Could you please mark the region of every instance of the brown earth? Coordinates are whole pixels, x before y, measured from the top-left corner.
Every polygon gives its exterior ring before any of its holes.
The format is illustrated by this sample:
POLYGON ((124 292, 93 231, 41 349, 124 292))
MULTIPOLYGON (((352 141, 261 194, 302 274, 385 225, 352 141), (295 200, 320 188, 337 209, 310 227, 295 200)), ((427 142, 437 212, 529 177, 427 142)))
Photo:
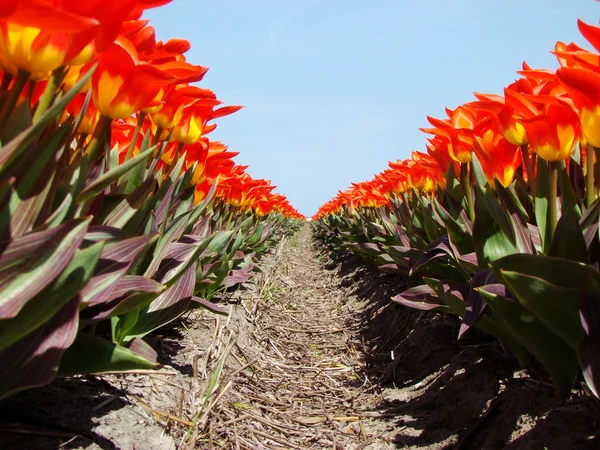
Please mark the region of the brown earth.
POLYGON ((600 449, 597 438, 600 407, 580 388, 566 403, 555 399, 553 387, 541 369, 520 370, 496 342, 476 332, 457 342, 458 322, 452 317, 407 309, 389 302, 389 298, 403 289, 396 277, 365 267, 359 259, 346 256, 337 259, 312 244, 308 224, 295 236, 282 242, 276 252, 262 261, 263 272, 237 292, 224 294, 220 305, 231 310, 228 316, 218 316, 199 309, 148 340, 159 352, 162 367, 158 372, 100 375, 57 380, 48 387, 25 392, 0 404, 0 449, 183 449, 187 448, 262 449, 505 449, 600 449))

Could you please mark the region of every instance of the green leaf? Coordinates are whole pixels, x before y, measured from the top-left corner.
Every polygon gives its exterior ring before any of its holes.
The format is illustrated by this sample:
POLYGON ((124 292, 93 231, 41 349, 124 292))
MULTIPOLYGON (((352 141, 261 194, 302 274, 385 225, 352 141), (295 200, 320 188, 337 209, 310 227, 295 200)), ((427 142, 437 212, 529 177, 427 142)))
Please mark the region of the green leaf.
POLYGON ((507 235, 507 226, 510 230, 510 226, 503 222, 509 222, 505 216, 501 219, 502 213, 497 202, 489 191, 484 192, 478 187, 476 192, 476 216, 473 228, 473 238, 480 268, 485 269, 488 263, 502 257, 516 252, 515 240, 514 235, 507 235))
POLYGON ((128 223, 138 212, 143 211, 147 205, 147 201, 154 191, 156 186, 156 181, 152 178, 147 178, 136 190, 130 194, 116 206, 113 210, 105 219, 102 224, 108 226, 119 228, 124 228, 128 223))
POLYGON ((562 398, 566 398, 569 394, 577 377, 579 370, 576 351, 570 347, 566 343, 550 330, 533 314, 516 301, 504 298, 482 290, 478 290, 492 309, 495 317, 536 359, 542 363, 552 378, 562 398))
POLYGON ((536 188, 534 203, 535 215, 544 253, 548 252, 550 245, 549 238, 551 235, 550 222, 548 219, 549 192, 550 186, 549 171, 547 162, 538 157, 537 159, 536 188))
POLYGON ((515 254, 496 261, 490 266, 494 272, 507 286, 517 298, 522 306, 532 313, 549 329, 574 349, 579 348, 583 334, 579 314, 579 296, 588 279, 600 280, 600 274, 591 267, 561 258, 556 258, 539 255, 515 254))
POLYGON ((58 376, 68 376, 116 371, 155 369, 157 364, 148 360, 128 349, 119 345, 101 338, 80 332, 74 342, 64 354, 61 361, 58 372, 58 376))
MULTIPOLYGON (((129 194, 139 187, 144 180, 148 163, 147 159, 145 164, 138 164, 128 172, 127 177, 127 183, 124 192, 125 194, 129 194)), ((151 134, 149 130, 144 137, 141 145, 140 152, 138 155, 146 152, 150 145, 151 134)), ((148 155, 147 158, 151 158, 148 155)))
POLYGON ((571 207, 567 207, 567 209, 563 210, 562 215, 558 222, 549 252, 547 256, 559 257, 578 262, 587 263, 589 262, 587 246, 581 227, 579 223, 579 218, 576 212, 571 207))
POLYGON ((89 80, 97 67, 97 62, 82 78, 43 115, 40 120, 22 132, 15 138, 0 148, 0 180, 4 177, 13 160, 23 152, 29 148, 29 144, 51 124, 62 112, 66 106, 83 88, 89 80))
POLYGON ((126 161, 115 168, 102 175, 96 180, 85 188, 78 196, 76 200, 79 203, 86 201, 97 195, 111 184, 119 179, 123 175, 136 167, 136 166, 146 162, 148 158, 154 150, 155 146, 136 156, 126 161))

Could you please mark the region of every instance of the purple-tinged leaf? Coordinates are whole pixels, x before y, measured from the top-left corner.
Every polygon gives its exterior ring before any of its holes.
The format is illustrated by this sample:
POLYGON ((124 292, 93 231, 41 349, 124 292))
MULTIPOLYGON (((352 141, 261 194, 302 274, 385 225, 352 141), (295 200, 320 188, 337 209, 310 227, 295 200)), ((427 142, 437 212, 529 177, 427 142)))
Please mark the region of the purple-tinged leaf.
POLYGON ((226 289, 239 284, 247 282, 250 278, 252 274, 251 270, 245 269, 239 270, 232 270, 230 275, 229 275, 224 279, 222 284, 226 289))
POLYGON ((462 321, 458 335, 459 340, 470 328, 474 326, 486 310, 487 306, 484 299, 479 293, 477 288, 484 288, 488 292, 505 297, 510 296, 507 290, 489 268, 475 273, 472 279, 466 302, 465 312, 462 317, 462 321))
POLYGON ((142 276, 132 275, 126 275, 120 279, 112 292, 108 300, 110 301, 128 294, 145 292, 150 293, 159 293, 165 289, 165 286, 156 281, 142 276))
POLYGON ((448 306, 441 301, 434 290, 430 287, 426 285, 419 286, 410 288, 404 291, 400 294, 391 298, 391 300, 397 303, 414 309, 425 310, 448 311, 448 306))
POLYGON ((191 235, 197 236, 203 239, 207 238, 211 233, 210 227, 209 225, 211 217, 210 215, 206 215, 199 223, 194 226, 192 230, 191 235))
POLYGON ((194 296, 191 300, 192 300, 192 304, 197 304, 202 307, 214 313, 224 315, 228 315, 229 313, 228 311, 218 307, 218 306, 211 302, 206 300, 199 297, 194 296))
POLYGON ((590 248, 594 239, 594 237, 598 235, 598 222, 600 215, 600 198, 598 198, 585 212, 581 218, 579 223, 583 232, 587 247, 590 248))
POLYGON ((93 277, 81 293, 82 299, 82 303, 91 305, 105 302, 111 298, 111 293, 119 281, 126 273, 137 256, 138 256, 154 236, 144 235, 106 244, 93 277))
POLYGON ((404 273, 407 269, 403 267, 402 269, 395 263, 386 263, 388 264, 383 264, 378 266, 378 269, 384 272, 397 273, 402 272, 400 273, 404 273))
POLYGON ((425 255, 418 261, 414 264, 410 271, 410 274, 416 273, 420 268, 424 266, 430 261, 434 259, 445 258, 449 257, 454 258, 453 250, 450 247, 450 242, 447 235, 440 238, 434 242, 429 245, 425 255))
POLYGON ((169 288, 157 298, 146 308, 139 312, 139 316, 135 324, 126 334, 123 338, 127 341, 135 337, 141 337, 154 330, 174 320, 187 311, 194 292, 196 275, 196 268, 194 263, 190 268, 169 288))
POLYGON ((346 244, 346 248, 354 253, 358 253, 363 254, 374 257, 379 255, 382 253, 381 249, 378 244, 368 242, 366 243, 352 243, 346 244))
POLYGON ((193 264, 174 284, 149 305, 148 312, 157 311, 161 309, 164 309, 178 302, 183 299, 189 298, 193 295, 196 277, 196 264, 193 264))
POLYGON ((38 250, 52 243, 57 237, 61 238, 65 231, 65 227, 56 227, 51 229, 27 234, 21 237, 6 241, 0 243, 0 271, 20 262, 36 254, 38 250))
POLYGON ((78 294, 92 276, 105 242, 100 242, 88 247, 77 251, 67 266, 54 281, 25 304, 14 318, 4 319, 0 322, 0 350, 9 347, 41 326, 57 313, 67 303, 78 294))
POLYGON ((113 209, 103 221, 103 225, 119 228, 123 228, 136 213, 144 206, 146 201, 155 190, 157 181, 152 178, 148 178, 132 193, 130 194, 113 209))
POLYGON ((180 217, 171 224, 158 241, 150 264, 144 273, 144 276, 149 277, 153 277, 156 273, 164 259, 169 258, 168 252, 172 244, 180 239, 187 225, 188 216, 184 217, 180 217))
POLYGON ((169 211, 173 197, 173 194, 178 183, 172 183, 169 187, 167 191, 161 201, 157 207, 155 212, 156 220, 157 225, 162 225, 165 221, 167 216, 167 212, 169 211))
POLYGON ((159 269, 156 273, 155 278, 159 280, 163 283, 167 282, 171 278, 171 274, 176 271, 197 251, 198 247, 190 244, 176 243, 171 243, 166 250, 159 269))
POLYGON ((122 240, 129 238, 130 236, 125 232, 122 229, 108 226, 101 226, 93 225, 88 228, 88 232, 86 233, 85 240, 92 242, 98 242, 102 240, 107 242, 122 240))
POLYGON ((61 232, 53 238, 39 255, 33 255, 22 263, 7 268, 0 273, 0 319, 6 319, 15 317, 26 303, 40 292, 56 278, 68 264, 83 241, 85 233, 89 224, 89 219, 79 219, 69 221, 61 226, 61 232))
POLYGON ((50 320, 18 342, 0 352, 0 360, 4 362, 0 367, 0 399, 5 398, 22 390, 33 387, 45 385, 52 381, 56 375, 59 363, 64 352, 73 342, 77 333, 79 309, 79 298, 77 297, 70 301, 56 314, 50 320))
POLYGON ((136 337, 131 340, 127 346, 128 349, 134 353, 153 363, 157 363, 158 354, 152 347, 141 338, 136 337))
POLYGON ((21 200, 16 190, 12 190, 11 200, 10 233, 13 238, 17 238, 22 236, 33 229, 44 207, 44 205, 51 190, 54 173, 52 170, 47 177, 41 177, 36 181, 36 185, 33 192, 21 200))
POLYGON ((153 280, 141 276, 131 275, 124 275, 117 283, 109 297, 105 302, 93 305, 82 310, 81 314, 82 320, 91 321, 95 321, 122 314, 138 307, 144 307, 152 301, 167 288, 165 286, 153 280))
POLYGON ((540 251, 542 250, 542 246, 541 239, 538 227, 532 224, 528 223, 527 226, 531 239, 532 242, 536 251, 540 251))

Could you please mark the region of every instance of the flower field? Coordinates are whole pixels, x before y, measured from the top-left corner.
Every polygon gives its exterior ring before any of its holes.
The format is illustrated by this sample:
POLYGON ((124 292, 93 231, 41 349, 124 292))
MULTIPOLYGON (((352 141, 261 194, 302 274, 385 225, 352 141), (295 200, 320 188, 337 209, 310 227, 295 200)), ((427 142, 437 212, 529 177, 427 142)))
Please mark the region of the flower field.
POLYGON ((0 399, 25 389, 49 383, 57 376, 157 367, 156 353, 143 339, 145 335, 171 322, 192 308, 204 307, 222 313, 210 300, 226 289, 248 280, 258 259, 285 233, 289 233, 302 217, 266 180, 252 179, 244 166, 236 165, 226 145, 208 138, 217 125, 213 121, 238 111, 241 106, 223 106, 211 89, 197 86, 208 69, 185 60, 190 43, 180 39, 156 41, 153 27, 140 17, 143 11, 167 1, 57 2, 53 1, 0 1, 0 105, 0 361, 0 399))
MULTIPOLYGON (((413 317, 452 317, 442 325, 446 331, 456 324, 456 339, 483 336, 525 371, 544 369, 556 401, 568 406, 600 399, 600 27, 578 21, 579 31, 595 51, 586 50, 573 43, 556 42, 557 70, 531 68, 526 62, 502 94, 474 93, 475 98, 428 121, 426 148, 394 163, 369 181, 357 182, 324 204, 308 222, 268 180, 252 178, 248 167, 234 162, 238 153, 210 134, 243 106, 226 104, 202 82, 209 68, 186 60, 192 43, 184 39, 159 40, 144 12, 167 5, 171 0, 0 0, 0 402, 16 402, 57 380, 76 380, 88 390, 88 376, 152 375, 160 369, 174 381, 149 382, 140 392, 175 398, 177 404, 154 409, 136 392, 135 399, 169 431, 168 441, 190 449, 220 438, 221 448, 265 448, 256 442, 269 442, 272 448, 338 448, 339 441, 357 448, 392 444, 388 429, 399 402, 380 405, 383 381, 370 376, 366 354, 381 362, 391 357, 393 380, 398 366, 389 336, 409 336, 420 326, 413 317), (384 293, 404 315, 400 330, 367 330, 378 317, 375 295, 362 295, 360 276, 365 275, 367 291, 384 293), (214 318, 214 328, 190 327, 191 318, 214 318), (179 346, 172 342, 176 327, 184 327, 179 346), (188 373, 183 348, 193 354, 188 373)), ((443 431, 434 449, 467 441, 496 406, 500 393, 494 384, 489 398, 463 414, 476 425, 443 431)), ((406 380, 402 396, 419 399, 409 382, 421 389, 425 378, 406 380)), ((504 443, 519 440, 508 423, 504 443)), ((398 442, 412 442, 417 425, 398 442)), ((88 414, 111 404, 111 396, 88 414)), ((436 420, 448 422, 443 406, 436 420)), ((275 43, 281 24, 268 37, 275 43)), ((592 434, 586 421, 579 433, 592 434)))
POLYGON ((600 28, 578 21, 579 31, 597 52, 587 51, 572 43, 557 42, 553 52, 561 66, 558 70, 534 69, 524 63, 517 80, 506 87, 502 95, 475 93, 475 99, 447 112, 447 118, 426 117, 432 126, 421 130, 429 135, 426 152, 414 151, 411 158, 389 163, 389 168, 370 181, 356 183, 321 207, 313 219, 315 233, 335 251, 349 250, 384 271, 398 273, 408 288, 392 300, 407 307, 459 315, 461 323, 458 339, 474 327, 494 336, 526 368, 533 358, 544 366, 562 397, 567 397, 581 372, 590 390, 597 396, 600 371, 600 250, 599 229, 600 207, 600 55, 600 28))

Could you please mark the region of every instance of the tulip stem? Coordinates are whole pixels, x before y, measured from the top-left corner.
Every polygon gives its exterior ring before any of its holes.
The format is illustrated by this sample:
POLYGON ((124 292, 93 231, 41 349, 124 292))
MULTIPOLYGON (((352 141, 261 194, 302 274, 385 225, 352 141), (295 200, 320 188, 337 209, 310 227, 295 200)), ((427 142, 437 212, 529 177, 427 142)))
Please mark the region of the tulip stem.
POLYGON ((557 198, 558 185, 559 165, 559 161, 550 161, 549 164, 549 187, 548 212, 548 217, 550 229, 550 236, 546 238, 551 242, 552 242, 558 219, 557 198))
POLYGON ((101 115, 94 129, 94 132, 90 141, 86 149, 86 154, 88 155, 90 164, 94 164, 98 158, 98 153, 100 149, 105 143, 106 133, 110 126, 112 120, 109 116, 101 115))
POLYGON ((589 208, 593 202, 595 198, 594 167, 594 149, 592 145, 588 144, 586 148, 586 172, 585 176, 586 192, 586 203, 589 208))
POLYGON ((474 205, 472 188, 470 180, 470 163, 461 163, 460 172, 460 179, 463 190, 466 198, 470 222, 474 222, 475 218, 475 212, 474 205))
POLYGON ((163 128, 157 126, 156 133, 154 137, 152 142, 152 146, 153 146, 157 145, 159 141, 163 131, 163 128))
POLYGON ((140 112, 136 126, 132 135, 130 139, 130 143, 126 154, 125 161, 129 160, 132 156, 137 143, 138 137, 141 131, 142 126, 144 121, 146 117, 146 113, 140 112))
POLYGON ((0 112, 0 132, 4 131, 4 129, 10 116, 14 109, 21 94, 29 79, 29 73, 19 70, 18 74, 14 78, 14 82, 11 89, 10 89, 0 112))
POLYGON ((535 197, 535 182, 533 170, 532 161, 528 150, 528 146, 529 145, 525 144, 521 146, 522 156, 524 163, 531 194, 534 199, 535 197))
POLYGON ((169 165, 166 173, 166 177, 170 176, 171 172, 172 172, 176 164, 178 159, 182 153, 185 144, 181 142, 179 142, 172 159, 169 165))
POLYGON ((48 81, 47 85, 38 103, 33 119, 34 124, 38 122, 46 111, 47 111, 49 106, 55 97, 58 89, 64 78, 65 72, 64 67, 59 67, 53 71, 51 76, 48 81))
POLYGON ((13 78, 13 75, 9 73, 4 73, 2 79, 0 86, 0 91, 2 92, 6 92, 10 86, 11 82, 13 78))

